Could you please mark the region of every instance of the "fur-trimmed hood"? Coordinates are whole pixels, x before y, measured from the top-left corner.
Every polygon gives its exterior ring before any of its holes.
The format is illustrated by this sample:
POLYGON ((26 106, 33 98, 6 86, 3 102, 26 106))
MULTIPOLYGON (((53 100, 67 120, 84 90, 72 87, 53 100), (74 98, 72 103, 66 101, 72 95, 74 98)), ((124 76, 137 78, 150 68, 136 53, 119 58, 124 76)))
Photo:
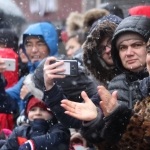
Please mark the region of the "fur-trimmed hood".
POLYGON ((103 9, 98 9, 94 8, 89 10, 84 14, 84 24, 83 22, 84 28, 86 33, 88 33, 90 29, 91 28, 93 23, 104 16, 109 14, 109 13, 107 10, 103 9))
POLYGON ((117 26, 122 20, 122 19, 114 15, 107 15, 95 22, 90 31, 89 35, 88 35, 86 40, 82 46, 84 52, 83 53, 83 62, 87 69, 99 82, 104 84, 105 86, 107 83, 107 81, 109 81, 119 72, 113 68, 115 67, 111 67, 106 64, 101 57, 97 55, 97 54, 99 47, 100 42, 104 39, 104 36, 112 37, 115 30, 117 26))

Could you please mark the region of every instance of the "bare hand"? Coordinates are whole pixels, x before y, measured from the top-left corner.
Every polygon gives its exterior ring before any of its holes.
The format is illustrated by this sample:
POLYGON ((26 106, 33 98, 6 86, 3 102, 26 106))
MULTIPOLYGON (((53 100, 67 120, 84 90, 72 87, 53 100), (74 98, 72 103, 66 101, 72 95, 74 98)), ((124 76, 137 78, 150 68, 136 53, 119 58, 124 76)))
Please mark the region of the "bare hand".
POLYGON ((71 116, 80 120, 86 121, 90 121, 96 118, 97 116, 97 109, 95 105, 89 98, 86 93, 86 92, 83 91, 81 94, 82 98, 84 99, 85 103, 80 103, 74 102, 67 100, 62 100, 61 103, 62 103, 61 106, 66 109, 65 113, 71 116))
POLYGON ((5 63, 4 60, 1 59, 1 56, 0 58, 0 73, 4 72, 6 70, 6 66, 3 64, 5 63))
POLYGON ((54 57, 48 57, 46 61, 45 62, 44 67, 43 71, 44 69, 44 81, 46 89, 47 90, 51 89, 53 87, 54 83, 54 79, 58 78, 62 78, 66 77, 63 75, 59 75, 55 73, 66 71, 65 70, 65 68, 57 69, 56 68, 56 67, 61 66, 64 62, 62 61, 51 64, 50 63, 51 61, 55 61, 58 59, 54 57))
POLYGON ((98 86, 97 89, 98 89, 98 93, 102 101, 100 101, 100 107, 102 108, 104 115, 104 116, 108 116, 118 105, 117 96, 117 91, 114 91, 112 94, 112 96, 107 89, 103 86, 98 86))
POLYGON ((25 85, 23 85, 20 91, 20 98, 23 100, 25 97, 29 92, 29 91, 25 85))

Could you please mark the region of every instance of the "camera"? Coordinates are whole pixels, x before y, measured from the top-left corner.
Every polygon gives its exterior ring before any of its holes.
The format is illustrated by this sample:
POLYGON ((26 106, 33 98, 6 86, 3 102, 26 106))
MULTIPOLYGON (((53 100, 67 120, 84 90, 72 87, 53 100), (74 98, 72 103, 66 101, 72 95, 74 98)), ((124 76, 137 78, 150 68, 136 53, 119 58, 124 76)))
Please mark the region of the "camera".
POLYGON ((76 60, 57 60, 54 62, 64 61, 64 64, 56 68, 63 68, 67 69, 63 72, 58 73, 56 74, 61 74, 71 76, 77 76, 78 74, 78 61, 76 60))

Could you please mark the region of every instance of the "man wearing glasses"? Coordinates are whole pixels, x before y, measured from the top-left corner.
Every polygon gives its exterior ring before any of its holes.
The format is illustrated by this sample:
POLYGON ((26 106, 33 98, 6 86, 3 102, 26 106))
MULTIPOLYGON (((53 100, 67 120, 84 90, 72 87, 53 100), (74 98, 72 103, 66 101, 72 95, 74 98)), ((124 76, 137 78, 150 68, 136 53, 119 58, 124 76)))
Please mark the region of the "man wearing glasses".
MULTIPOLYGON (((41 61, 42 60, 48 56, 57 56, 58 54, 58 40, 57 33, 55 27, 51 24, 47 22, 43 22, 39 23, 36 23, 31 25, 27 28, 23 34, 23 46, 22 48, 28 59, 28 63, 29 73, 33 73, 34 71, 41 61)), ((22 77, 17 84, 13 87, 6 90, 6 91, 11 97, 17 101, 20 109, 20 111, 24 109, 25 105, 25 104, 22 100, 24 99, 28 92, 28 91, 27 87, 23 85, 23 81, 25 80, 25 77, 22 77)))

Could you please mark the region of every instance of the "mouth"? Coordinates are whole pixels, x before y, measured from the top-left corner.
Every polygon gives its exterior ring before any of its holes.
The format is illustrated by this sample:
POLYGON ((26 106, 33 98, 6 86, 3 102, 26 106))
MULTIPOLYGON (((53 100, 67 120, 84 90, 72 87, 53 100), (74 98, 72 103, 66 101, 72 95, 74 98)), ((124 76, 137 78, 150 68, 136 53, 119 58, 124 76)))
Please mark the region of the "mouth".
POLYGON ((132 63, 136 62, 136 59, 131 59, 133 60, 127 60, 128 65, 129 64, 133 64, 132 63))
POLYGON ((35 62, 40 60, 40 56, 38 55, 34 56, 31 57, 32 62, 35 62))

